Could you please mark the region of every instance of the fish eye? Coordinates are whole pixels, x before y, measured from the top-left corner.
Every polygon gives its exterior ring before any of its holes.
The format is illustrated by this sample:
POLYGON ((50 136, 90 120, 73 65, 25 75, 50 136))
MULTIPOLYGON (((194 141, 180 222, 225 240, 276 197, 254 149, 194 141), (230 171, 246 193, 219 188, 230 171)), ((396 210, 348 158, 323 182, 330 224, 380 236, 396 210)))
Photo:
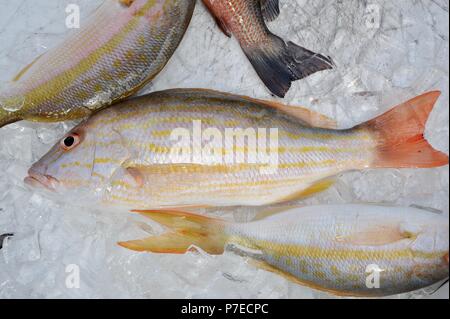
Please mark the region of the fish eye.
POLYGON ((78 134, 74 133, 72 133, 64 138, 61 142, 61 146, 64 150, 68 150, 72 149, 77 146, 80 142, 80 138, 78 134))

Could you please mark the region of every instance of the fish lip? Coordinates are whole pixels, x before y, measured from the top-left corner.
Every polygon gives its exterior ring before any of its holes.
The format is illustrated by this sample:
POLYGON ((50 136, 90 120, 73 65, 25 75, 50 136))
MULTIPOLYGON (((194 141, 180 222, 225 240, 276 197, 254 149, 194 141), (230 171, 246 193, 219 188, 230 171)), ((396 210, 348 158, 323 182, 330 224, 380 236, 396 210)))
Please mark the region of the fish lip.
POLYGON ((52 191, 56 191, 56 187, 59 182, 57 179, 49 175, 44 175, 34 172, 31 169, 28 173, 28 176, 24 179, 24 183, 32 187, 42 187, 48 190, 52 191))

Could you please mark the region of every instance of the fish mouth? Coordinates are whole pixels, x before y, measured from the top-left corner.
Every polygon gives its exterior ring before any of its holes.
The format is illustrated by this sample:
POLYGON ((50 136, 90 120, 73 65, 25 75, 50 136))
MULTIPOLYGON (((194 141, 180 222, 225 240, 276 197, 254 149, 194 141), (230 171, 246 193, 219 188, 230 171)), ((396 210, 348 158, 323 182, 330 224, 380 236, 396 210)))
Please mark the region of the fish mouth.
POLYGON ((56 187, 59 183, 59 181, 55 178, 49 175, 44 175, 34 172, 30 170, 28 173, 29 174, 24 180, 25 184, 35 188, 40 188, 38 187, 44 188, 51 191, 56 191, 56 187))

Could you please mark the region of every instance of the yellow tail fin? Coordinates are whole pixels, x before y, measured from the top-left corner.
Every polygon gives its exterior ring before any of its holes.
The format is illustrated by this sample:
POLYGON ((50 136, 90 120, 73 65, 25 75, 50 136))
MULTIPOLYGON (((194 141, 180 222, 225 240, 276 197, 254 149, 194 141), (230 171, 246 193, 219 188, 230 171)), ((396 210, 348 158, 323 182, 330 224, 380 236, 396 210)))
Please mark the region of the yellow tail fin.
POLYGON ((167 227, 170 231, 160 236, 154 236, 144 239, 125 242, 120 242, 119 245, 128 249, 139 251, 145 251, 158 253, 183 254, 187 252, 192 245, 200 248, 210 254, 216 255, 224 253, 227 238, 224 231, 226 222, 221 220, 179 211, 153 211, 147 210, 145 211, 134 211, 155 221, 167 227))

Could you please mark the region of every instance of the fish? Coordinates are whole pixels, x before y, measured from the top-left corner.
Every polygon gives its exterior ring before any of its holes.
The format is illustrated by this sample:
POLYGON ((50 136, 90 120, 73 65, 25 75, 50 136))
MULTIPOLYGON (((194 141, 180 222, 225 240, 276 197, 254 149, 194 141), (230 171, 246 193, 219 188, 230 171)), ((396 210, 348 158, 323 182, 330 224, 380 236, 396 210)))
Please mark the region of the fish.
POLYGON ((65 196, 76 195, 77 202, 89 197, 88 204, 98 203, 131 209, 198 207, 262 206, 302 199, 325 190, 333 185, 337 175, 347 171, 375 168, 428 168, 448 165, 448 155, 434 149, 423 137, 426 122, 440 93, 430 92, 415 98, 368 122, 349 129, 336 129, 337 123, 328 117, 304 108, 203 89, 171 89, 131 99, 97 113, 70 131, 30 168, 25 184, 65 196))
POLYGON ((167 227, 167 232, 144 239, 118 243, 123 247, 136 251, 173 254, 183 254, 194 247, 213 255, 221 255, 228 249, 248 258, 250 264, 282 276, 291 282, 339 296, 364 297, 382 297, 410 292, 434 285, 449 277, 449 226, 448 217, 413 208, 353 204, 349 205, 326 205, 295 208, 258 220, 247 223, 236 223, 180 211, 137 211, 142 215, 167 227))
POLYGON ((195 5, 195 0, 105 0, 82 26, 82 28, 69 36, 58 46, 46 52, 25 68, 9 83, 0 92, 0 127, 22 120, 42 122, 54 122, 79 119, 87 117, 98 110, 109 106, 134 94, 153 79, 165 66, 179 45, 190 22, 195 5))
POLYGON ((275 95, 282 98, 287 94, 293 82, 302 79, 320 71, 333 69, 335 65, 331 58, 308 50, 290 41, 286 42, 281 38, 270 31, 266 25, 266 21, 274 21, 280 13, 279 0, 202 0, 216 19, 218 26, 229 38, 233 34, 239 42, 241 47, 257 73, 268 89, 275 95))

